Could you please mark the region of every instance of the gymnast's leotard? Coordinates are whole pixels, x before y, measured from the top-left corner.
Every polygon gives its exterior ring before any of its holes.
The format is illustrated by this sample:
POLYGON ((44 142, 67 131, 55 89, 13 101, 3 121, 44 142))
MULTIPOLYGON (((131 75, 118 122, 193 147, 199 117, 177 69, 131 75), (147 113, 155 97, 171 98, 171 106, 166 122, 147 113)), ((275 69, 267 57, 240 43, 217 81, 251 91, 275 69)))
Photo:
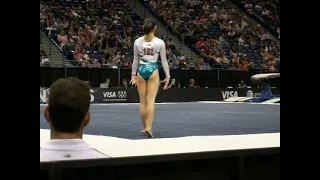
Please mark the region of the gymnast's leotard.
POLYGON ((160 54, 163 69, 167 78, 170 78, 169 68, 168 63, 166 57, 166 52, 165 45, 164 41, 156 37, 150 42, 146 42, 143 37, 141 37, 136 40, 135 39, 134 48, 134 58, 132 66, 132 75, 136 75, 138 69, 138 71, 139 75, 144 79, 147 81, 153 73, 158 67, 157 61, 160 54))

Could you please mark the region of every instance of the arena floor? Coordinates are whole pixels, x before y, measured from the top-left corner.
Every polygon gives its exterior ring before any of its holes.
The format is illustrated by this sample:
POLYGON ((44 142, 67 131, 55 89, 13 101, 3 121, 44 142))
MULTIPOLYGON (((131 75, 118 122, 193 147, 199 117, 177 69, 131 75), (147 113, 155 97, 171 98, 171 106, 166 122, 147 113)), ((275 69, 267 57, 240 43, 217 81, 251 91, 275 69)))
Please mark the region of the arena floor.
MULTIPOLYGON (((155 138, 171 138, 191 136, 233 135, 246 134, 280 133, 280 104, 254 104, 213 102, 211 103, 200 102, 198 103, 171 103, 157 104, 153 131, 155 138)), ((140 132, 142 128, 139 112, 139 104, 94 104, 91 106, 92 120, 85 130, 85 134, 109 136, 128 139, 144 139, 147 137, 141 136, 140 132)), ((43 114, 43 105, 40 105, 40 129, 49 129, 49 125, 45 120, 43 114)))

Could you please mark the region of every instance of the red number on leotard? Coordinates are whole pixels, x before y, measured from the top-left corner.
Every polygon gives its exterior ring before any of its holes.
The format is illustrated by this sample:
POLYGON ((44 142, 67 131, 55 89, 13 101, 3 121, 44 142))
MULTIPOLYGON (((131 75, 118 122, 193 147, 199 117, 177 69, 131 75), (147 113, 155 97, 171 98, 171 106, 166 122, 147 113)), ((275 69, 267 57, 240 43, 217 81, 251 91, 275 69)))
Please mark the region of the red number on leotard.
POLYGON ((144 48, 143 51, 144 55, 149 55, 154 56, 154 52, 153 48, 144 48))

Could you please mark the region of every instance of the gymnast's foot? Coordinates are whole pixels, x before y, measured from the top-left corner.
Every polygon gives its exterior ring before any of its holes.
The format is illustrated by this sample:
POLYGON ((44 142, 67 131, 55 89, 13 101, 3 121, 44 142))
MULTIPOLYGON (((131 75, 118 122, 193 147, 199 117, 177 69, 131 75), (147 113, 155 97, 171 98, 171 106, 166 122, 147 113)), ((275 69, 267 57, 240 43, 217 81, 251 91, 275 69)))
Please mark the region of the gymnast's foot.
POLYGON ((151 130, 145 130, 145 132, 148 138, 154 138, 153 134, 152 134, 151 130))
POLYGON ((146 134, 147 136, 146 131, 145 129, 144 129, 142 130, 141 131, 141 135, 145 136, 146 134))

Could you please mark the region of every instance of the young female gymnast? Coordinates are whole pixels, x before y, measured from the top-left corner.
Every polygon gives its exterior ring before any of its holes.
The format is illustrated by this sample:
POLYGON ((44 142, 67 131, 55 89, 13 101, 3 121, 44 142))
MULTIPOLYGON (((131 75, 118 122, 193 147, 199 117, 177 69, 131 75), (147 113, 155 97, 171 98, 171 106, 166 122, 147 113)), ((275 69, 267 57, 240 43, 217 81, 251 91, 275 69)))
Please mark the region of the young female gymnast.
POLYGON ((144 129, 140 132, 147 135, 150 139, 154 137, 152 131, 152 125, 154 117, 154 111, 155 101, 159 86, 160 81, 157 61, 160 54, 162 63, 162 67, 165 73, 166 77, 161 83, 165 83, 163 89, 167 91, 170 78, 170 73, 168 63, 166 57, 166 53, 165 42, 154 35, 157 29, 156 23, 154 21, 147 19, 144 24, 143 28, 145 35, 135 40, 134 45, 134 58, 132 66, 132 77, 130 83, 133 85, 137 85, 140 98, 140 113, 144 129))

